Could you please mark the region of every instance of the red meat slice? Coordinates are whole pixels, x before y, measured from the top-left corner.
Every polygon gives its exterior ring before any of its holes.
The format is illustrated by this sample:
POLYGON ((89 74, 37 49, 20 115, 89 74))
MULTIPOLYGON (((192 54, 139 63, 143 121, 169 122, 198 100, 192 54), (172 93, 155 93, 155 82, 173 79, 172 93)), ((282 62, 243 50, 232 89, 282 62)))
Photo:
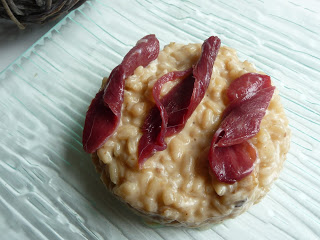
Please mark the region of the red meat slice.
POLYGON ((216 146, 221 147, 226 146, 230 146, 241 143, 244 141, 248 140, 254 136, 259 132, 260 128, 260 123, 266 112, 266 110, 272 97, 275 87, 272 86, 261 90, 254 95, 250 99, 243 98, 236 101, 238 102, 231 103, 228 108, 229 113, 222 122, 219 127, 214 136, 214 141, 216 146))
POLYGON ((113 113, 110 108, 107 108, 104 104, 103 99, 103 95, 104 91, 102 90, 97 93, 95 97, 92 101, 90 106, 87 112, 83 134, 83 146, 85 151, 89 153, 93 152, 106 140, 106 136, 110 136, 116 128, 117 124, 117 117, 113 113))
POLYGON ((180 125, 181 129, 181 115, 184 115, 188 109, 194 83, 194 79, 192 75, 192 69, 187 69, 189 70, 171 72, 161 77, 155 84, 153 88, 153 94, 156 105, 152 108, 147 117, 142 128, 143 133, 144 133, 139 142, 138 148, 139 158, 139 165, 141 167, 148 157, 154 154, 155 152, 164 150, 167 146, 164 140, 168 133, 167 129, 168 125, 172 127, 170 131, 171 135, 180 125), (179 78, 183 78, 180 83, 175 86, 169 93, 160 100, 160 95, 161 89, 164 84, 179 78))
POLYGON ((108 106, 116 116, 120 119, 122 103, 123 103, 124 89, 124 80, 128 77, 132 75, 137 67, 141 66, 145 67, 152 61, 156 59, 159 53, 159 42, 155 35, 148 35, 138 41, 135 47, 134 47, 127 53, 122 62, 118 67, 122 69, 122 75, 113 74, 117 68, 114 69, 111 74, 107 85, 105 89, 103 98, 106 106, 108 106))
POLYGON ((166 149, 165 137, 167 137, 177 133, 182 130, 186 122, 203 98, 211 78, 214 62, 220 47, 220 39, 216 37, 210 37, 202 44, 202 53, 200 59, 193 69, 177 72, 170 72, 159 79, 155 84, 153 88, 153 95, 156 105, 150 112, 146 119, 142 129, 143 133, 138 146, 139 166, 141 167, 148 157, 159 151, 166 149), (175 87, 165 96, 160 101, 160 94, 162 86, 167 82, 178 78, 182 78, 181 82, 175 87))
POLYGON ((261 121, 265 114, 271 100, 275 87, 271 86, 271 78, 265 75, 250 73, 242 76, 231 83, 227 91, 227 94, 231 103, 224 112, 224 118, 218 129, 214 135, 209 154, 209 160, 211 168, 213 172, 220 182, 233 183, 243 178, 251 173, 253 169, 253 165, 256 159, 256 152, 253 146, 247 141, 259 132, 261 121))
POLYGON ((212 169, 219 181, 227 183, 233 183, 247 176, 251 173, 253 169, 253 165, 256 159, 256 151, 251 144, 246 141, 242 142, 242 143, 234 145, 227 147, 214 147, 210 150, 209 155, 211 169, 212 169))
POLYGON ((214 62, 218 54, 220 48, 221 40, 217 37, 212 36, 205 41, 202 46, 202 53, 200 58, 198 62, 193 69, 193 75, 195 79, 195 82, 192 95, 186 116, 185 115, 186 121, 190 117, 193 112, 203 98, 210 82, 211 77, 213 69, 214 62))
POLYGON ((158 56, 159 52, 159 42, 155 36, 156 35, 148 35, 137 42, 136 46, 131 49, 124 58, 121 64, 116 67, 111 73, 105 89, 98 92, 88 109, 85 122, 82 141, 84 150, 89 153, 96 151, 108 138, 115 130, 119 123, 121 115, 121 108, 123 103, 124 89, 124 80, 128 77, 133 74, 135 69, 139 66, 146 66, 158 56))
POLYGON ((271 80, 269 76, 256 73, 246 73, 232 82, 227 90, 227 95, 230 102, 232 102, 235 100, 241 99, 244 97, 249 98, 255 94, 260 90, 271 86, 271 80))

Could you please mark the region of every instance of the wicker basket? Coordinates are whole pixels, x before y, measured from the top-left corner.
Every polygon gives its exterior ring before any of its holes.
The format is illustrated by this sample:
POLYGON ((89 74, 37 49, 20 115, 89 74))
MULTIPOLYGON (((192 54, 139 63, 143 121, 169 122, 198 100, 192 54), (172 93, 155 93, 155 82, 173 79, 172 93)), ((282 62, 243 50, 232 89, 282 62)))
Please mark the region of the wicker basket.
POLYGON ((84 0, 0 0, 0 18, 9 19, 16 23, 20 29, 25 29, 25 24, 32 23, 36 23, 40 24, 54 19, 78 7, 86 1, 84 0))

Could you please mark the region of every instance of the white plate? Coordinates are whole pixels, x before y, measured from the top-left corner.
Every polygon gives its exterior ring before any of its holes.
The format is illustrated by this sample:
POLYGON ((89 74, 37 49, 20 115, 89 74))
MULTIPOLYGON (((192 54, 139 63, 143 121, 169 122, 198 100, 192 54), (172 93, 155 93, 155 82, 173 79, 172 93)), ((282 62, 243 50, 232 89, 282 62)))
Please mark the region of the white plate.
POLYGON ((0 225, 1 239, 204 239, 314 239, 320 236, 320 149, 320 48, 320 3, 316 1, 253 1, 249 0, 235 1, 191 1, 147 0, 125 1, 96 0, 88 2, 64 19, 0 75, 0 225), (81 138, 85 112, 92 98, 99 88, 102 77, 108 76, 112 68, 119 64, 126 52, 143 36, 150 33, 155 33, 163 46, 172 41, 185 43, 202 41, 211 35, 218 35, 224 44, 237 49, 241 59, 253 62, 258 68, 271 76, 281 95, 293 134, 291 148, 282 174, 266 198, 239 217, 205 231, 180 228, 151 228, 144 225, 141 220, 115 199, 106 191, 92 165, 89 156, 82 149, 81 138))

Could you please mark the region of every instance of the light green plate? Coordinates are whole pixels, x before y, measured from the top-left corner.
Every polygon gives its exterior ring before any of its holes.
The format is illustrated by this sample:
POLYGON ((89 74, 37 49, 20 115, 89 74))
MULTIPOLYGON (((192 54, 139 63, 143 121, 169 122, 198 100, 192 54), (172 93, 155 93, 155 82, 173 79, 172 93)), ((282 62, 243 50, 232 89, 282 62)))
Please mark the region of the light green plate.
POLYGON ((88 2, 64 19, 0 75, 0 239, 175 239, 316 239, 320 234, 320 73, 320 3, 316 1, 239 0, 225 1, 202 1, 138 0, 134 1, 97 0, 88 2), (112 68, 119 64, 126 52, 143 36, 155 32, 163 46, 172 41, 185 43, 202 41, 211 35, 218 35, 224 44, 237 49, 241 59, 255 63, 257 68, 272 76, 274 83, 279 89, 293 133, 291 148, 282 174, 267 197, 240 217, 204 231, 179 228, 150 228, 108 193, 100 181, 91 163, 89 155, 83 152, 81 142, 82 128, 87 107, 99 88, 102 77, 108 76, 112 68))

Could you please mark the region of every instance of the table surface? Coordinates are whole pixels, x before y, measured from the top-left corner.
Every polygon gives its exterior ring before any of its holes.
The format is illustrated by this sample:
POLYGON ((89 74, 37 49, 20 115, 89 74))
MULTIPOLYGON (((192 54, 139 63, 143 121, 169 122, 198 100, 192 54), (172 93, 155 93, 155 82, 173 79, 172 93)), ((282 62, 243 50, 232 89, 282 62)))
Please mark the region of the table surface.
POLYGON ((58 19, 53 21, 46 24, 40 25, 28 25, 25 30, 20 30, 15 24, 10 21, 1 19, 0 22, 0 73, 9 65, 31 47, 36 41, 53 27, 60 20, 58 19))

